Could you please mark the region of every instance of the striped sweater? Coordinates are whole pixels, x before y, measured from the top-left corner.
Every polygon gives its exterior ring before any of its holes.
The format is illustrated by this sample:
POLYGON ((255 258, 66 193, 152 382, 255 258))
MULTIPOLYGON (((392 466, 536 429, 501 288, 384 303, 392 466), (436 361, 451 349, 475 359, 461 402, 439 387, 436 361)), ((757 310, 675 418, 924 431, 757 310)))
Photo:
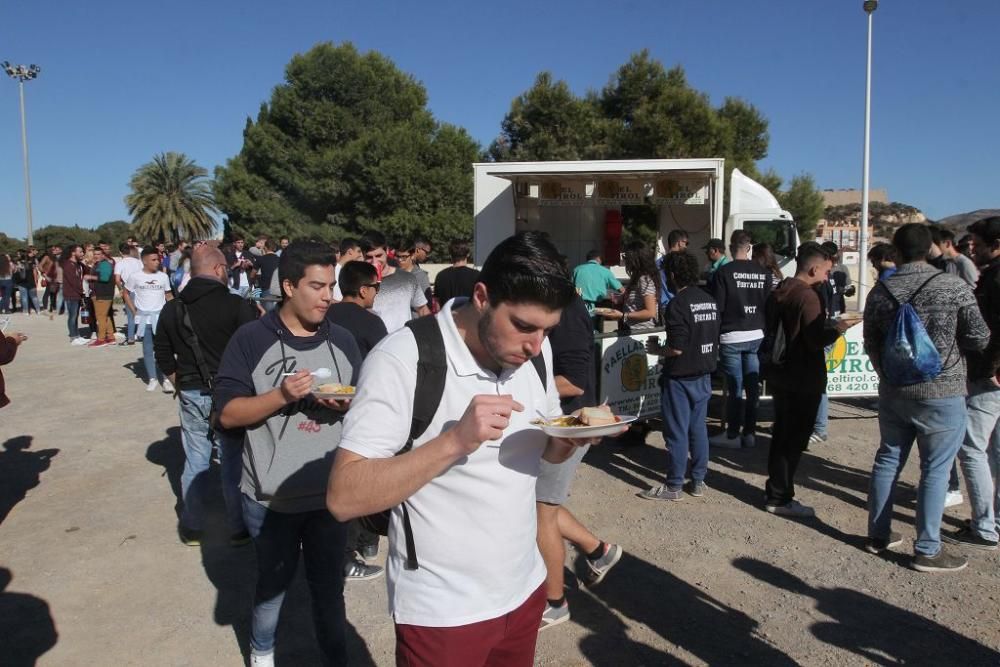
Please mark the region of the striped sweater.
POLYGON ((903 264, 894 275, 876 286, 869 295, 864 314, 864 346, 881 379, 882 375, 880 357, 886 335, 893 324, 897 311, 897 303, 886 293, 886 289, 901 303, 906 303, 922 284, 934 276, 910 302, 919 316, 942 359, 942 372, 931 381, 903 387, 893 386, 883 380, 879 388, 880 396, 910 399, 932 399, 966 395, 967 374, 964 353, 982 351, 989 342, 990 332, 980 312, 972 289, 960 278, 939 271, 925 262, 903 264))

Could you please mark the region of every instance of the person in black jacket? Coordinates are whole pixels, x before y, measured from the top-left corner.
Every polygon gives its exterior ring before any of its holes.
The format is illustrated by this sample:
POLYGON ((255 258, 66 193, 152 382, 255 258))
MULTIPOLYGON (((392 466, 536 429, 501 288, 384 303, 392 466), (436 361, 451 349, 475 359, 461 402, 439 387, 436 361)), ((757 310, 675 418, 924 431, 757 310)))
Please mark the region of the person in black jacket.
MULTIPOLYGON (((167 302, 160 315, 154 341, 156 364, 178 389, 182 446, 185 453, 185 464, 181 479, 183 509, 178 532, 182 542, 190 546, 200 545, 204 521, 204 496, 212 450, 213 431, 209 418, 212 408, 212 385, 227 343, 239 327, 256 319, 256 311, 248 301, 230 292, 227 287, 228 269, 226 258, 218 249, 206 245, 196 249, 192 255, 191 268, 192 278, 177 299, 167 302), (191 341, 192 333, 196 338, 205 363, 200 365, 191 341), (191 328, 186 327, 180 312, 182 308, 188 313, 191 328)), ((243 521, 239 484, 241 473, 242 432, 214 432, 220 451, 223 490, 231 545, 239 546, 250 542, 243 521)))
POLYGON ((757 407, 760 385, 758 351, 764 336, 764 307, 771 289, 771 271, 748 259, 753 240, 744 230, 735 230, 731 236, 730 249, 733 260, 715 271, 710 286, 720 311, 720 350, 719 361, 727 383, 726 431, 711 439, 712 446, 735 449, 754 446, 757 421, 757 407))
POLYGON ((666 345, 650 339, 647 344, 648 353, 662 356, 663 369, 661 376, 661 406, 668 459, 666 484, 643 491, 640 497, 657 500, 682 500, 682 488, 695 498, 704 494, 709 448, 706 422, 708 403, 712 393, 710 376, 715 370, 720 327, 718 307, 714 299, 698 287, 698 264, 696 258, 686 250, 669 254, 663 264, 673 296, 665 311, 666 345), (690 451, 691 482, 683 484, 690 451))

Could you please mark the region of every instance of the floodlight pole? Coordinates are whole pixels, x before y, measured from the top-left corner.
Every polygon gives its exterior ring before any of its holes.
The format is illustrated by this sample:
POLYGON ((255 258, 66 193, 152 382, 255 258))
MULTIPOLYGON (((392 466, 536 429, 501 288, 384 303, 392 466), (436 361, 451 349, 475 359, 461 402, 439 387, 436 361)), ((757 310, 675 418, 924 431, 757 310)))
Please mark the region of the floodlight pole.
POLYGON ((865 307, 869 281, 867 256, 869 248, 868 226, 870 161, 870 114, 872 46, 872 37, 873 13, 877 8, 878 0, 864 0, 863 8, 867 15, 868 26, 867 33, 866 81, 865 98, 864 140, 863 155, 862 200, 859 241, 859 274, 858 307, 862 312, 865 307))
POLYGON ((12 65, 8 62, 3 62, 1 66, 10 77, 18 80, 20 105, 22 145, 27 225, 27 245, 33 245, 33 218, 32 214, 29 157, 26 129, 26 119, 24 93, 24 81, 36 78, 40 72, 40 68, 33 64, 28 66, 20 65, 12 65))

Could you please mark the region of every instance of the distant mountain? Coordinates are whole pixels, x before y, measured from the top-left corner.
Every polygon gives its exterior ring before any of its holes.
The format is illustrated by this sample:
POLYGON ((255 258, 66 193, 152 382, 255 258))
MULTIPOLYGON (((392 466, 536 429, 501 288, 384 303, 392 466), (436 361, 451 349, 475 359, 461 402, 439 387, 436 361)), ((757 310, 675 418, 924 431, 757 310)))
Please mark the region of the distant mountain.
POLYGON ((946 226, 957 234, 966 232, 968 226, 982 219, 995 216, 1000 216, 1000 209, 981 209, 971 212, 953 215, 939 220, 934 224, 946 226))

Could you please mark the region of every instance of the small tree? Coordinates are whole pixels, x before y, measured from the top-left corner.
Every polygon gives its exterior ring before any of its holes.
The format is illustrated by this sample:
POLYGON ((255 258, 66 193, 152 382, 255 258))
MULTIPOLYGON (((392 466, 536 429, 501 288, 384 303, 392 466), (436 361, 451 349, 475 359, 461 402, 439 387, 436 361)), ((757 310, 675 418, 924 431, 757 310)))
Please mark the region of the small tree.
POLYGON ((151 240, 187 238, 205 238, 214 232, 216 224, 211 214, 218 212, 215 203, 207 170, 199 166, 182 153, 169 152, 155 156, 153 161, 142 166, 134 173, 129 185, 132 192, 124 200, 132 217, 135 234, 151 240))
POLYGON ((822 194, 818 189, 811 174, 803 173, 792 178, 789 184, 789 188, 779 196, 779 201, 783 207, 791 213, 795 221, 801 239, 811 240, 814 235, 818 222, 823 216, 825 207, 822 194))

